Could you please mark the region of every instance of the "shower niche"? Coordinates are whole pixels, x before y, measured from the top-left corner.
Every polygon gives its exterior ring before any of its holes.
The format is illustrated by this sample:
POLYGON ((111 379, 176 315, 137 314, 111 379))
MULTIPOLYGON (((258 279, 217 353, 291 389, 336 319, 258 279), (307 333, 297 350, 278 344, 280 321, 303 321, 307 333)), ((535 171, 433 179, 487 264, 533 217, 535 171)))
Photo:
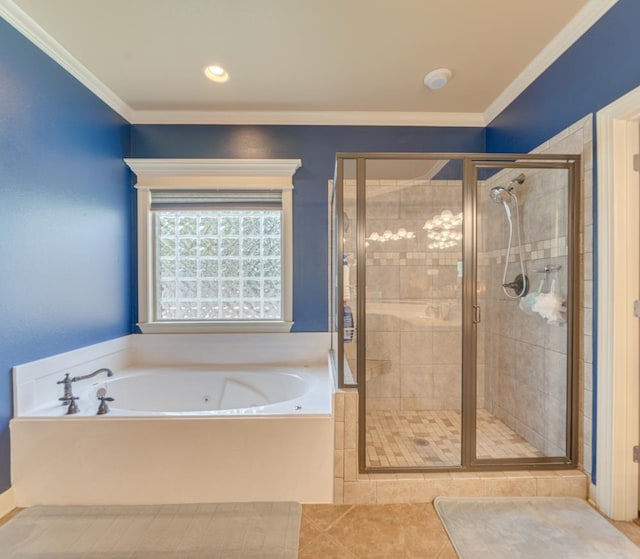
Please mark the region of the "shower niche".
POLYGON ((579 156, 561 155, 412 154, 338 153, 331 197, 330 257, 332 354, 340 386, 357 388, 359 394, 358 433, 359 467, 362 472, 560 468, 577 465, 579 278, 579 156))

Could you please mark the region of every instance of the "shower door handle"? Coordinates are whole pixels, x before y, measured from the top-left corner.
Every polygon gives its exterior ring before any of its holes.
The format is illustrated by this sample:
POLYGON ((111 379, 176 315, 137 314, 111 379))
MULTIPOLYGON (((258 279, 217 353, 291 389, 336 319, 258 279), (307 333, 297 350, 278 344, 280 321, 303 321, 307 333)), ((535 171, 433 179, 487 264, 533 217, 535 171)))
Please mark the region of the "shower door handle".
POLYGON ((479 324, 481 320, 481 311, 480 306, 474 305, 473 308, 473 323, 475 324, 479 324))

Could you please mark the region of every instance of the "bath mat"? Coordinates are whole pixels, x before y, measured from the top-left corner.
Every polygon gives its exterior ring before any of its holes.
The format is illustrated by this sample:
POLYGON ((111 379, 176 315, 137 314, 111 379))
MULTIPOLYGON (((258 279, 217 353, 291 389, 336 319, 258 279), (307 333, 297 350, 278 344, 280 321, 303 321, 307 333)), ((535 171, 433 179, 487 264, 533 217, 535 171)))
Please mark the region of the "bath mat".
POLYGON ((218 504, 140 506, 67 506, 61 507, 41 506, 29 508, 17 515, 0 528, 0 556, 4 559, 67 559, 71 558, 148 559, 293 559, 297 558, 301 507, 299 503, 226 503, 218 504))
POLYGON ((458 554, 461 559, 538 559, 547 557, 569 559, 639 559, 640 549, 636 546, 584 501, 574 498, 533 497, 529 498, 457 498, 439 497, 433 503, 458 554))

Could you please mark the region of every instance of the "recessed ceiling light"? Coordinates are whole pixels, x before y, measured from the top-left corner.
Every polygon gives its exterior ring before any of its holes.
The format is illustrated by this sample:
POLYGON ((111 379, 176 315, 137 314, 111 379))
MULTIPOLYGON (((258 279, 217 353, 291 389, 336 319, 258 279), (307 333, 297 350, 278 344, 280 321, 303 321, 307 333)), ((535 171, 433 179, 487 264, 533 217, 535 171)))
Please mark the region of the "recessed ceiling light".
POLYGON ((428 88, 434 90, 440 89, 447 85, 452 76, 451 70, 444 68, 440 68, 432 71, 427 74, 424 79, 424 85, 428 88))
POLYGON ((207 78, 215 82, 223 83, 229 80, 229 75, 227 71, 222 67, 218 65, 210 65, 205 68, 205 74, 207 78))

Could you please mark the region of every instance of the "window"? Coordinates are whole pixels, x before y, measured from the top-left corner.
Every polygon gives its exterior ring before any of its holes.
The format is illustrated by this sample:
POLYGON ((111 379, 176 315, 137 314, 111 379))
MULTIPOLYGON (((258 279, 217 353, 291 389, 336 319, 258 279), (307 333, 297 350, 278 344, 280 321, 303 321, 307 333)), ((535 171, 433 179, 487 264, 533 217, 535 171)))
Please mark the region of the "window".
POLYGON ((291 256, 292 242, 291 211, 292 175, 301 163, 297 160, 127 160, 127 164, 137 174, 139 249, 139 326, 143 332, 288 332, 292 326, 291 289, 291 256))

